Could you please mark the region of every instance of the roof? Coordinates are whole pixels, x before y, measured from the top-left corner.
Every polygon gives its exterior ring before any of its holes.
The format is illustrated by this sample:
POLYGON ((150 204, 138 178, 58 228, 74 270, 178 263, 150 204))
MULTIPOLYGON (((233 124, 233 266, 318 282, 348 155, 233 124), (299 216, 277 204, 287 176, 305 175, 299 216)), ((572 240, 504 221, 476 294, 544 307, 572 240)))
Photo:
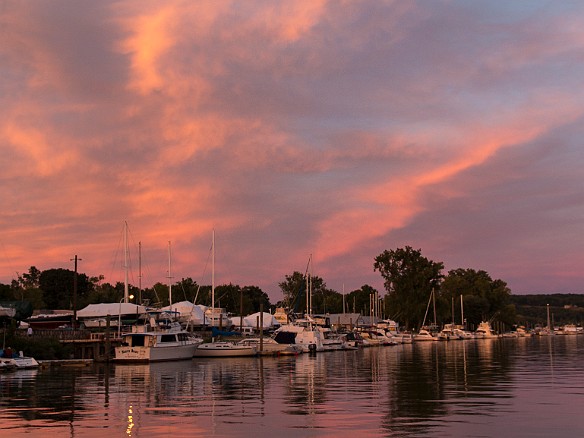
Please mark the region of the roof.
POLYGON ((98 304, 91 304, 76 312, 78 318, 94 318, 105 317, 108 315, 115 315, 142 314, 147 312, 146 308, 140 305, 129 303, 102 303, 98 304))

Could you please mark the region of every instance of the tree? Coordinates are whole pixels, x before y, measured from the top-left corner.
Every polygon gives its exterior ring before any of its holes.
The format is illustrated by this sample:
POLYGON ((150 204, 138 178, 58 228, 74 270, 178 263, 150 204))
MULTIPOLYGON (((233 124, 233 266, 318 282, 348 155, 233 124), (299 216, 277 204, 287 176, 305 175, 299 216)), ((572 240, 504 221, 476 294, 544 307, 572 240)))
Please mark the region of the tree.
POLYGON ((29 272, 18 276, 18 280, 17 280, 21 287, 25 289, 38 288, 39 286, 41 271, 34 266, 29 267, 29 272))
POLYGON ((365 316, 370 315, 371 295, 378 296, 378 291, 370 285, 365 284, 359 289, 352 291, 345 297, 346 309, 348 313, 359 313, 365 316))
POLYGON ((422 323, 426 308, 432 289, 438 290, 442 277, 441 271, 444 267, 442 262, 434 262, 422 256, 420 249, 415 250, 408 246, 394 250, 386 250, 375 258, 374 270, 380 272, 385 281, 384 285, 387 292, 387 304, 391 318, 401 322, 408 328, 412 325, 418 326, 422 323))
POLYGON ((279 286, 283 294, 285 306, 292 312, 300 312, 306 310, 306 279, 305 275, 296 270, 292 275, 286 275, 284 282, 279 283, 279 286))
POLYGON ((242 288, 242 294, 245 300, 246 296, 250 307, 245 308, 246 301, 244 301, 244 314, 251 314, 260 311, 260 305, 263 305, 264 312, 268 311, 271 306, 270 302, 269 297, 262 289, 256 286, 246 286, 242 288))
POLYGON ((330 289, 324 287, 320 287, 318 291, 313 292, 313 313, 321 314, 332 313, 342 313, 343 305, 342 303, 343 299, 342 294, 330 289))
MULTIPOLYGON (((46 270, 42 272, 39 278, 39 286, 43 293, 43 299, 49 309, 71 309, 73 300, 73 279, 76 272, 60 268, 46 270)), ((86 274, 77 274, 77 290, 78 298, 82 299, 87 295, 93 286, 86 274)))
POLYGON ((0 301, 10 301, 14 300, 14 295, 13 290, 10 285, 2 284, 0 284, 0 301))
POLYGON ((515 312, 514 308, 510 303, 511 292, 506 283, 499 279, 493 280, 488 273, 483 270, 465 269, 461 268, 449 271, 441 286, 441 295, 448 300, 454 300, 456 308, 460 310, 460 296, 463 295, 464 315, 468 323, 476 326, 482 321, 497 320, 509 325, 514 324, 515 312))

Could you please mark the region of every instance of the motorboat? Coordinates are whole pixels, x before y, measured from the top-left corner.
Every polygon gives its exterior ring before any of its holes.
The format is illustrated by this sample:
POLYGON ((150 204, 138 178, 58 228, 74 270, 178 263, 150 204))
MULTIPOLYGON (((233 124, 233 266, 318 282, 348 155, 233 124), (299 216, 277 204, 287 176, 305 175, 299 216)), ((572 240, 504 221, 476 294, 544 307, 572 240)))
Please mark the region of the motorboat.
POLYGON ((402 332, 398 332, 394 334, 393 333, 393 338, 397 343, 402 344, 409 344, 413 343, 414 339, 414 335, 410 333, 402 332))
POLYGON ((314 320, 311 317, 303 319, 299 319, 291 323, 280 326, 274 333, 274 339, 279 343, 290 344, 292 343, 300 346, 303 350, 303 352, 316 352, 327 351, 325 340, 325 334, 321 327, 315 324, 314 320))
POLYGON ((56 311, 53 313, 41 314, 33 315, 23 321, 28 324, 28 326, 34 329, 55 329, 66 326, 71 326, 73 321, 73 311, 62 311, 60 312, 56 311))
POLYGON ((461 338, 455 331, 456 328, 454 324, 445 324, 442 330, 436 336, 438 340, 460 340, 461 338))
POLYGON ((472 339, 474 338, 474 336, 471 332, 467 331, 462 328, 458 328, 458 327, 453 329, 453 333, 457 335, 461 340, 472 339))
POLYGON ((303 351, 302 347, 293 343, 289 344, 278 343, 275 339, 268 337, 261 338, 257 337, 251 337, 239 341, 238 344, 242 345, 255 347, 259 355, 269 354, 276 355, 296 355, 302 353, 303 351))
POLYGON ((198 346, 202 343, 202 338, 196 337, 191 333, 181 329, 179 324, 166 330, 146 330, 122 334, 122 344, 115 348, 115 356, 114 360, 117 362, 155 362, 191 359, 198 346))
POLYGON ((5 349, 0 351, 0 366, 3 369, 30 369, 39 367, 38 361, 32 357, 24 356, 23 352, 21 351, 17 353, 12 351, 9 347, 5 349))
POLYGON ((439 339, 438 338, 434 336, 426 329, 419 329, 421 330, 417 333, 419 334, 414 335, 414 341, 417 342, 432 341, 436 341, 439 339))
POLYGON ((346 349, 356 349, 364 346, 364 341, 360 333, 355 331, 353 331, 342 334, 346 348, 345 346, 346 349))
POLYGON ((224 358, 229 357, 255 356, 259 353, 255 345, 243 344, 233 342, 221 341, 216 342, 204 343, 199 345, 194 352, 193 357, 224 358))
POLYGON ((483 339, 496 338, 499 336, 492 330, 490 323, 484 321, 479 324, 479 326, 475 332, 475 338, 479 339, 483 339))

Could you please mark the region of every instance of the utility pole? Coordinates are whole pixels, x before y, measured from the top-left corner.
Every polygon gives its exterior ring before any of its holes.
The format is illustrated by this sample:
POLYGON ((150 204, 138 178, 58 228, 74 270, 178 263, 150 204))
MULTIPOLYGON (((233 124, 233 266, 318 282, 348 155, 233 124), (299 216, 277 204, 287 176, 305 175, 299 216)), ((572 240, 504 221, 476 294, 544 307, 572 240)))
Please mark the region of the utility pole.
POLYGON ((78 261, 79 261, 83 260, 78 258, 77 254, 76 256, 75 254, 74 259, 70 259, 70 261, 74 261, 74 268, 73 291, 73 329, 76 329, 77 321, 77 289, 78 285, 77 272, 77 267, 78 261))

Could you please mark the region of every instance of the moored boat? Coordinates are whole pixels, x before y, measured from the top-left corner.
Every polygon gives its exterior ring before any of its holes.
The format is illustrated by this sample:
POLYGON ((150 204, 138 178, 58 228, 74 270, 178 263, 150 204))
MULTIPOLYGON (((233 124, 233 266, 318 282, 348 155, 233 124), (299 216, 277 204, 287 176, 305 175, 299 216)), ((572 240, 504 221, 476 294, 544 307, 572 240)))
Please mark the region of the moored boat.
POLYGON ((0 351, 0 366, 4 369, 24 369, 39 368, 39 363, 32 357, 24 356, 21 350, 17 353, 8 348, 0 351))
POLYGON ((475 332, 475 338, 479 339, 483 339, 498 338, 498 335, 492 330, 491 325, 489 322, 482 321, 479 325, 475 332))
POLYGON ((251 345, 239 344, 234 342, 218 341, 219 342, 202 343, 195 351, 193 357, 221 358, 230 357, 237 357, 256 356, 258 352, 256 346, 251 345))
POLYGON ((419 329, 421 330, 417 333, 419 334, 414 335, 414 342, 435 341, 439 340, 438 339, 438 338, 434 336, 426 329, 419 329))
POLYGON ((237 344, 248 346, 254 346, 259 354, 264 355, 274 354, 272 355, 296 355, 302 353, 303 351, 302 347, 293 343, 287 344, 278 343, 277 341, 270 337, 261 338, 257 337, 243 339, 237 344))
POLYGON ((115 348, 115 362, 156 362, 191 359, 198 346, 202 343, 202 339, 194 336, 189 332, 179 329, 171 329, 167 331, 150 331, 126 333, 122 337, 122 345, 115 348))

